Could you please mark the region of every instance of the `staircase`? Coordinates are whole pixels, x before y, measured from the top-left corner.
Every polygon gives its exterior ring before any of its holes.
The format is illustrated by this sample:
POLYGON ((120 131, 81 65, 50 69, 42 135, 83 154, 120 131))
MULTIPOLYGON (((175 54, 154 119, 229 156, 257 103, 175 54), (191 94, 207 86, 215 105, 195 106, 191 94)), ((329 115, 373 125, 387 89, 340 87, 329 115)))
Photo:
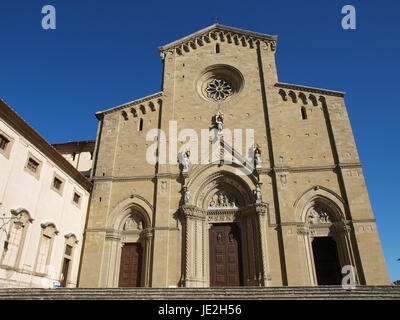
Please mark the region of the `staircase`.
POLYGON ((358 286, 354 289, 347 290, 339 286, 317 286, 315 287, 241 287, 219 288, 66 288, 46 289, 24 288, 6 288, 0 289, 0 300, 394 300, 392 299, 400 300, 400 286, 358 286))

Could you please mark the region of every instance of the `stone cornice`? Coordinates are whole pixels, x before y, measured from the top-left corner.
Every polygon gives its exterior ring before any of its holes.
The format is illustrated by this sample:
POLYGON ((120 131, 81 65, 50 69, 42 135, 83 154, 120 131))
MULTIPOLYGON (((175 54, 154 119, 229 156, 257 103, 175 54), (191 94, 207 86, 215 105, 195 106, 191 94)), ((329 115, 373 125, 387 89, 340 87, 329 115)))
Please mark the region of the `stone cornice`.
POLYGON ((265 42, 269 46, 272 51, 276 51, 277 36, 273 36, 264 34, 241 29, 218 24, 214 24, 210 26, 166 45, 159 47, 159 51, 163 60, 165 56, 165 52, 169 51, 173 52, 177 50, 180 51, 190 51, 191 48, 196 49, 198 45, 203 45, 203 41, 210 42, 210 38, 217 38, 220 32, 224 38, 232 39, 236 37, 237 42, 242 42, 246 45, 251 45, 258 42, 265 42))
POLYGON ((164 92, 159 92, 154 94, 153 94, 124 104, 117 106, 101 111, 95 112, 95 116, 100 120, 103 115, 106 114, 111 113, 131 107, 141 104, 154 99, 162 97, 163 93, 164 92))
POLYGON ((279 82, 274 84, 274 86, 280 88, 295 90, 308 92, 325 95, 344 97, 346 93, 344 92, 330 90, 317 88, 304 86, 279 82))
POLYGON ((361 162, 357 162, 355 163, 339 163, 337 166, 342 169, 355 168, 360 168, 362 167, 362 163, 361 162))
POLYGON ((292 167, 285 167, 263 168, 258 168, 256 169, 259 174, 269 174, 270 172, 283 173, 287 172, 291 173, 304 172, 311 172, 330 171, 334 170, 338 168, 344 169, 353 168, 361 168, 363 163, 359 162, 355 162, 353 163, 340 163, 337 165, 330 165, 314 166, 292 167))
MULTIPOLYGON (((362 168, 362 162, 356 162, 354 163, 341 163, 337 165, 317 166, 291 167, 260 168, 257 168, 256 171, 260 174, 269 174, 270 172, 283 173, 287 172, 291 173, 306 172, 311 172, 330 171, 334 170, 338 168, 344 169, 357 168, 362 168)), ((152 181, 155 179, 176 179, 181 175, 178 173, 161 173, 163 174, 151 175, 147 175, 127 176, 123 177, 113 176, 94 176, 92 179, 99 182, 104 181, 120 182, 127 181, 152 181)))
POLYGON ((152 175, 148 175, 126 176, 122 177, 114 176, 95 176, 91 179, 94 181, 100 182, 105 181, 105 182, 109 181, 113 182, 136 181, 152 181, 155 179, 176 179, 181 175, 178 173, 164 173, 162 174, 152 175))

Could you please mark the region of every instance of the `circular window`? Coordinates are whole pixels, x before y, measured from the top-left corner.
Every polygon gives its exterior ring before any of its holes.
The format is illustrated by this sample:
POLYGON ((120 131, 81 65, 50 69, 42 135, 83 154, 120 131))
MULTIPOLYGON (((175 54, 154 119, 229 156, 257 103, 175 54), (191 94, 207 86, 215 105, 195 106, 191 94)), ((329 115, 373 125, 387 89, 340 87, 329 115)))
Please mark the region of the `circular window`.
POLYGON ((242 74, 235 68, 227 65, 215 65, 206 69, 201 75, 197 81, 197 90, 199 95, 204 99, 210 101, 219 103, 224 102, 228 100, 233 96, 238 94, 241 90, 244 83, 242 74))
POLYGON ((212 79, 208 84, 205 90, 208 97, 214 100, 223 100, 225 99, 233 93, 232 87, 230 83, 224 79, 212 79))

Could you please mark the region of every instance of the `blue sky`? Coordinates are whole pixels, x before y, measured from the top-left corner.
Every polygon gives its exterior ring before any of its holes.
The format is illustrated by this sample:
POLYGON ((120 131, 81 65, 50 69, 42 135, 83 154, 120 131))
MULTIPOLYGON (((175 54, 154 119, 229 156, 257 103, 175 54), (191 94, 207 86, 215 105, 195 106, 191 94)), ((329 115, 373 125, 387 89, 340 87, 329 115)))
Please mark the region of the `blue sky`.
POLYGON ((394 0, 372 1, 339 1, 329 0, 287 1, 235 1, 184 1, 72 0, 68 1, 52 0, 40 1, 1 0, 0 5, 0 97, 12 107, 32 126, 51 143, 79 140, 95 139, 97 124, 94 112, 108 108, 160 91, 162 65, 157 48, 212 24, 214 15, 220 17, 219 23, 235 27, 278 36, 276 57, 279 81, 347 92, 345 100, 364 170, 367 185, 390 275, 392 281, 400 279, 400 236, 400 211, 395 201, 400 195, 400 173, 396 166, 400 157, 399 131, 400 44, 398 33, 400 29, 400 2, 394 0), (341 8, 349 3, 356 8, 356 30, 343 30, 341 26, 341 8), (41 29, 41 9, 46 3, 56 7, 56 30, 41 29))

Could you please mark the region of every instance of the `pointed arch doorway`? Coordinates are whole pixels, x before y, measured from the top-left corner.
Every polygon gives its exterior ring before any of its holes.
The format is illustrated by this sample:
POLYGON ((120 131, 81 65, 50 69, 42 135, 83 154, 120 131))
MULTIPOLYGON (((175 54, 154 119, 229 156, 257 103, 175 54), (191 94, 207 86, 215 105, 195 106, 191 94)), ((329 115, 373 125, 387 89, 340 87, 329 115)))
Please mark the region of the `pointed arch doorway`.
POLYGON ((317 237, 312 240, 312 246, 315 268, 315 272, 317 280, 317 285, 341 285, 341 272, 340 261, 339 261, 337 245, 335 241, 332 237, 317 237))

